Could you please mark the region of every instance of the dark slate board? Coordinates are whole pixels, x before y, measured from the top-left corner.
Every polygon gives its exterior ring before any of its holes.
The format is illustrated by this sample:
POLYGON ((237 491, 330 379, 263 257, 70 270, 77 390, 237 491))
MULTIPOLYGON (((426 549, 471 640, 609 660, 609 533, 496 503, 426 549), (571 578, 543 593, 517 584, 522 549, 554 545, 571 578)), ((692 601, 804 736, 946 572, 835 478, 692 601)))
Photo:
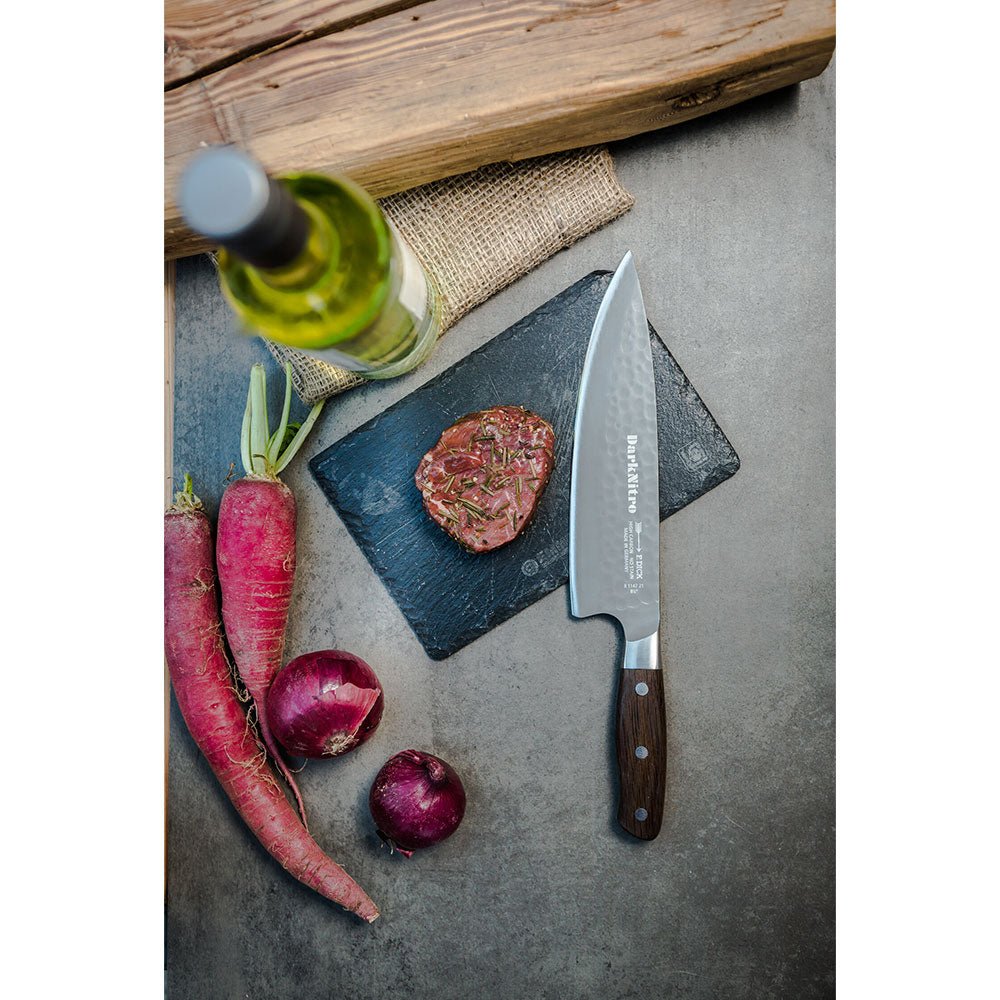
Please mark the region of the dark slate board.
MULTIPOLYGON (((567 581, 569 497, 574 418, 579 381, 593 322, 612 273, 601 270, 588 275, 440 375, 313 458, 309 463, 311 472, 399 606, 431 659, 443 659, 567 581), (556 434, 556 465, 533 521, 519 538, 490 554, 471 554, 463 550, 427 517, 412 477, 422 455, 435 444, 443 429, 465 414, 501 403, 520 404, 549 420, 556 434)), ((650 326, 658 410, 660 507, 664 519, 733 475, 739 469, 739 458, 683 372, 650 326)))

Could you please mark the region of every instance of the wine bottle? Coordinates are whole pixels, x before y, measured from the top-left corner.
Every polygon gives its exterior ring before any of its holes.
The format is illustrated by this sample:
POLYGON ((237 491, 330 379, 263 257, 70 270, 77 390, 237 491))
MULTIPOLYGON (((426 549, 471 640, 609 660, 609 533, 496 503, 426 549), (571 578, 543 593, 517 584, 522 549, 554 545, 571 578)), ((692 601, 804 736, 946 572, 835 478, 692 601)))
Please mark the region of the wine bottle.
POLYGON ((222 291, 247 330, 370 378, 389 378, 413 369, 429 356, 441 331, 441 308, 438 293, 417 259, 372 198, 347 178, 298 172, 273 178, 250 155, 234 146, 211 146, 199 152, 186 167, 180 181, 178 204, 188 226, 220 246, 217 261, 222 291))

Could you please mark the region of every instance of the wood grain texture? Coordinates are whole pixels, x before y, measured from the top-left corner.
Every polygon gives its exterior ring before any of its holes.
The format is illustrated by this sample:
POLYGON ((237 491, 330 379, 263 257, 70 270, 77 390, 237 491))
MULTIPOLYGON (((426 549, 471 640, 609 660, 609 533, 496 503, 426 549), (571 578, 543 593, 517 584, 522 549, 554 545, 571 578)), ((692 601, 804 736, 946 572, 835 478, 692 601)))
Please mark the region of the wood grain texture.
POLYGON ((616 722, 616 749, 619 773, 619 798, 618 823, 629 833, 641 839, 650 840, 656 837, 661 827, 665 798, 666 744, 665 703, 662 670, 621 669, 620 673, 616 722), (635 812, 643 808, 647 814, 646 819, 638 819, 635 812), (647 756, 637 757, 636 748, 645 748, 647 756), (645 684, 646 694, 639 694, 636 687, 645 684))
POLYGON ((368 20, 421 4, 422 0, 166 0, 164 27, 164 81, 167 88, 274 47, 304 41, 350 27, 368 20))
POLYGON ((379 196, 502 160, 514 160, 616 139, 681 122, 821 73, 835 46, 833 0, 548 0, 482 0, 430 0, 413 13, 404 11, 242 61, 165 93, 165 254, 171 258, 205 250, 208 245, 184 227, 172 197, 182 168, 199 145, 233 141, 251 150, 274 173, 308 170, 345 173, 379 196))

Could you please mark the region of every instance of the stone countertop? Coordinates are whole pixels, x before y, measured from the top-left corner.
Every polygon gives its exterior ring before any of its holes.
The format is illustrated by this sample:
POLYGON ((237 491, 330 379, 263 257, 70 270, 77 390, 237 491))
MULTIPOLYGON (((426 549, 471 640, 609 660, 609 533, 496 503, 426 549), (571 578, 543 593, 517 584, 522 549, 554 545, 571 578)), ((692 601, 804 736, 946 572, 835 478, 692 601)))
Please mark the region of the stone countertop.
MULTIPOLYGON (((834 66, 814 80, 700 120, 611 145, 619 176, 637 200, 629 214, 553 257, 450 329, 429 364, 403 379, 364 386, 329 401, 303 453, 310 456, 437 374, 591 270, 613 268, 628 248, 636 255, 649 317, 742 457, 738 474, 660 526, 669 764, 666 814, 660 838, 646 845, 616 827, 613 710, 621 638, 611 619, 572 619, 564 586, 442 662, 433 663, 298 457, 283 476, 297 496, 300 518, 299 568, 285 656, 330 647, 348 648, 373 664, 387 689, 387 713, 375 737, 345 759, 310 763, 299 778, 316 838, 375 898, 383 917, 368 927, 288 877, 250 836, 220 790, 171 702, 168 815, 167 996, 180 1000, 540 998, 822 999, 834 996, 834 66), (367 811, 367 788, 384 759, 409 746, 436 752, 457 766, 470 801, 464 824, 450 840, 407 861, 380 848, 367 811)), ((258 341, 230 336, 231 320, 206 257, 177 262, 174 474, 238 459, 238 432, 199 419, 205 399, 241 415, 250 363, 271 358, 258 341)))

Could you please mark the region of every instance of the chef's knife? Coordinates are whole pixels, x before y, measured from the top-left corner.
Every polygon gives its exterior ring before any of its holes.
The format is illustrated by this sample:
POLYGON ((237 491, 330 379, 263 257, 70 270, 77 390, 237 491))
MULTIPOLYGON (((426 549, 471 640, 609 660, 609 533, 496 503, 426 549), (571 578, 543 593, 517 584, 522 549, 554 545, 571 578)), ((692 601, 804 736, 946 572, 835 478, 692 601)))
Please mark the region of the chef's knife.
POLYGON ((616 269, 595 319, 580 383, 575 423, 570 508, 569 582, 572 614, 580 618, 605 613, 620 621, 626 642, 619 677, 616 742, 620 783, 618 821, 625 830, 642 840, 655 838, 662 822, 666 761, 666 737, 663 681, 659 658, 659 523, 657 413, 649 331, 637 273, 629 251, 616 269))

